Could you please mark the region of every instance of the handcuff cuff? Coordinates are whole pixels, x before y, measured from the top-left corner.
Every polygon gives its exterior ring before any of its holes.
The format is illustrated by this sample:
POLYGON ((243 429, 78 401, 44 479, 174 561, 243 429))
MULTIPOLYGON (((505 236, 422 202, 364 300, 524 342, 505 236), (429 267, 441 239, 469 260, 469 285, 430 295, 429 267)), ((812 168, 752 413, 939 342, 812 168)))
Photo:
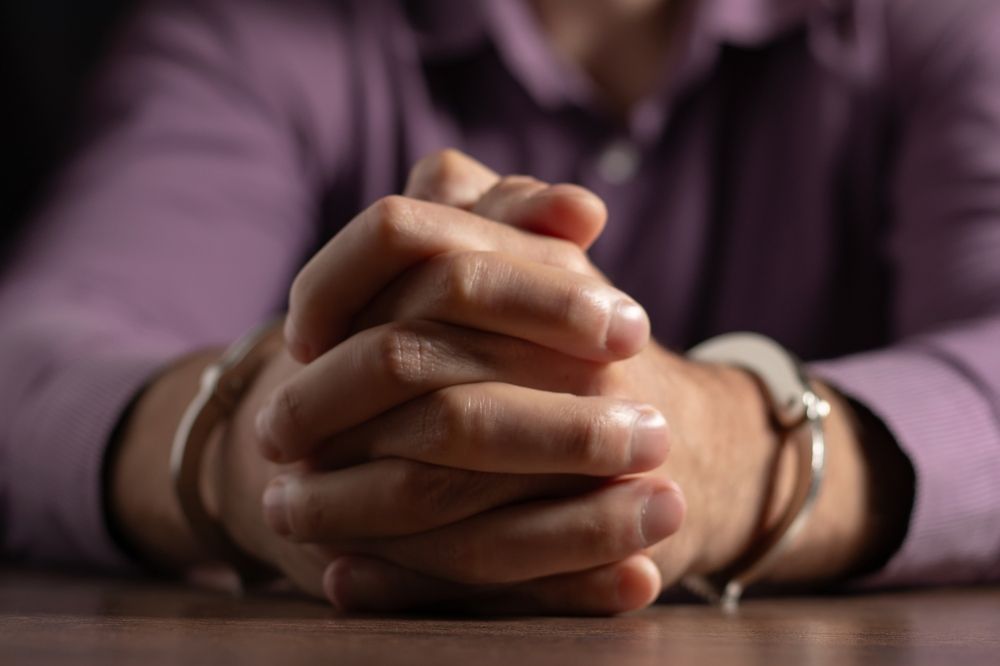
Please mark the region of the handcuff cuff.
POLYGON ((737 568, 710 576, 687 576, 681 583, 690 591, 730 612, 734 611, 747 587, 761 579, 802 530, 815 506, 823 482, 826 462, 826 444, 822 422, 830 413, 831 405, 814 391, 800 361, 777 342, 760 334, 740 332, 720 335, 697 345, 687 353, 688 358, 701 362, 731 365, 747 370, 759 380, 769 400, 773 418, 781 429, 786 443, 791 442, 796 452, 797 467, 796 480, 790 501, 778 521, 739 558, 737 568))

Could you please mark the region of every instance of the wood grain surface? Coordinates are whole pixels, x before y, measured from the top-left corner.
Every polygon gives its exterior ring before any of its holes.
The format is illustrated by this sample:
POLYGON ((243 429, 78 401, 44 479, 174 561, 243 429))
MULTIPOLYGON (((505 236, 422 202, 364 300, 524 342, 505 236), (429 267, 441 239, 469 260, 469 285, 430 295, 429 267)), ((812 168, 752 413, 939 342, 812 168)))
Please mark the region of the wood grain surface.
POLYGON ((305 664, 515 664, 587 665, 786 664, 888 665, 899 664, 1000 664, 1000 588, 976 588, 872 595, 751 600, 733 617, 701 605, 661 605, 636 614, 612 618, 477 618, 340 616, 320 603, 289 596, 259 595, 242 598, 158 582, 108 579, 0 569, 0 664, 184 664, 294 665, 305 664))

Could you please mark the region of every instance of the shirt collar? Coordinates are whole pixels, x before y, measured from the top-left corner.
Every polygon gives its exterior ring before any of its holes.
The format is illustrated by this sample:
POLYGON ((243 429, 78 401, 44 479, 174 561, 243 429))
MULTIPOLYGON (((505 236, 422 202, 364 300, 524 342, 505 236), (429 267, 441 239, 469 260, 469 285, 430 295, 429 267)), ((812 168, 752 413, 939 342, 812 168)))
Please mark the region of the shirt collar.
MULTIPOLYGON (((454 60, 477 54, 492 44, 509 69, 541 105, 551 107, 567 103, 586 104, 591 92, 588 83, 576 69, 563 63, 549 46, 526 0, 406 0, 410 24, 415 33, 418 56, 427 61, 454 60)), ((686 27, 677 38, 688 44, 687 55, 693 62, 681 64, 684 79, 697 79, 722 44, 750 47, 765 43, 776 36, 808 22, 817 12, 831 14, 852 0, 691 0, 697 4, 686 27)))
MULTIPOLYGON (((524 28, 526 16, 533 22, 527 0, 409 0, 405 3, 412 24, 418 36, 420 53, 427 58, 448 58, 466 55, 479 49, 489 40, 508 39, 519 42, 518 35, 512 35, 510 31, 524 28)), ((722 41, 746 45, 759 44, 805 21, 816 10, 835 11, 847 4, 845 0, 692 0, 699 5, 693 29, 722 41)))
POLYGON ((830 10, 842 4, 839 0, 694 0, 700 3, 700 9, 695 30, 720 43, 726 43, 748 46, 763 44, 778 35, 806 22, 813 13, 819 10, 830 10))

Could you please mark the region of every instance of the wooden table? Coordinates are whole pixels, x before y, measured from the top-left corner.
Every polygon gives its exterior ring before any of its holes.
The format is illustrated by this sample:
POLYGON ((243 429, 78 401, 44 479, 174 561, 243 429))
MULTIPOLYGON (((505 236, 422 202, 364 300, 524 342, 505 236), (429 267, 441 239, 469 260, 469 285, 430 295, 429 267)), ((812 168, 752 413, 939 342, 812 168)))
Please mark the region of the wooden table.
POLYGON ((272 595, 236 599, 227 595, 164 584, 36 573, 0 569, 0 664, 184 664, 222 664, 292 666, 299 664, 432 664, 509 665, 551 664, 668 665, 697 664, 838 665, 887 664, 1000 665, 1000 589, 962 589, 861 596, 748 601, 737 616, 728 616, 702 605, 659 606, 636 614, 613 618, 538 618, 470 619, 391 617, 342 617, 318 602, 272 595))

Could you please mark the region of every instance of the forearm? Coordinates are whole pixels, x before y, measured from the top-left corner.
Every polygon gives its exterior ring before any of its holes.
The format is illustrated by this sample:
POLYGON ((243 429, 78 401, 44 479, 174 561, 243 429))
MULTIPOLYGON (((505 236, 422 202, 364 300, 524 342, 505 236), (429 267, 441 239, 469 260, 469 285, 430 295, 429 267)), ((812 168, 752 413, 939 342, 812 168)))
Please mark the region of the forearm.
POLYGON ((173 436, 182 415, 197 391, 201 371, 218 356, 215 352, 201 352, 178 361, 152 382, 137 399, 119 427, 118 436, 109 453, 108 498, 109 519, 123 539, 143 561, 157 568, 173 571, 181 570, 208 559, 208 555, 189 528, 173 491, 170 475, 170 453, 173 436))

